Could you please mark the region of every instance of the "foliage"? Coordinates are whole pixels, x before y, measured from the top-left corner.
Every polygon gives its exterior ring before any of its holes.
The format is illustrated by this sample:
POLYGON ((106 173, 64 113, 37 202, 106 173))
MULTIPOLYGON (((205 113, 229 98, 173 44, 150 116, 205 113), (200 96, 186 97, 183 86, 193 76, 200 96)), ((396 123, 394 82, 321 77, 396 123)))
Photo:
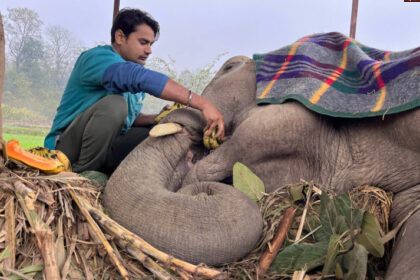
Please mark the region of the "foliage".
POLYGON ((20 142, 20 146, 26 149, 28 149, 44 145, 44 139, 50 129, 46 127, 29 127, 7 126, 3 126, 3 138, 6 142, 12 139, 16 139, 20 142))
POLYGON ((263 181, 257 176, 247 167, 243 164, 239 162, 236 162, 233 167, 233 186, 237 189, 241 191, 245 194, 251 199, 257 202, 262 198, 265 191, 265 187, 263 181))
POLYGON ((330 198, 324 191, 321 196, 320 208, 316 215, 309 218, 311 224, 310 228, 315 228, 320 226, 320 229, 312 233, 316 243, 299 244, 296 242, 289 245, 277 255, 271 268, 281 273, 292 273, 297 270, 309 270, 323 265, 322 275, 330 275, 336 273, 343 273, 343 279, 365 279, 367 270, 368 252, 375 256, 382 257, 384 250, 380 238, 378 228, 372 215, 360 209, 353 209, 349 193, 345 193, 339 196, 333 196, 330 198), (353 260, 356 256, 357 260, 353 260))
POLYGON ((24 107, 20 108, 9 106, 5 104, 1 105, 3 121, 7 123, 46 123, 47 119, 39 114, 24 107))
POLYGON ((44 136, 38 136, 22 134, 15 134, 3 133, 3 138, 6 142, 12 139, 15 139, 19 141, 21 147, 27 149, 38 147, 43 147, 44 145, 44 136))
POLYGON ((15 62, 16 69, 19 73, 22 63, 29 58, 24 57, 29 53, 28 51, 31 47, 31 42, 39 41, 40 39, 41 27, 43 23, 36 12, 27 8, 15 8, 11 9, 7 9, 7 14, 5 18, 5 34, 9 53, 15 62))
POLYGON ((50 62, 47 65, 49 71, 50 79, 52 82, 52 86, 63 89, 71 72, 75 59, 84 49, 81 45, 79 39, 68 30, 58 25, 54 25, 46 28, 45 35, 46 39, 45 46, 49 51, 45 54, 45 59, 50 62))
POLYGON ((2 129, 3 133, 16 134, 24 134, 29 136, 31 135, 36 136, 40 136, 45 137, 49 131, 50 129, 47 127, 30 127, 10 126, 6 126, 8 125, 2 127, 4 128, 2 129))
POLYGON ((6 69, 2 103, 15 108, 13 112, 8 111, 4 120, 21 121, 35 123, 37 122, 50 125, 63 91, 66 82, 71 72, 71 67, 82 49, 80 41, 69 31, 61 27, 53 26, 48 26, 44 33, 46 39, 44 41, 42 29, 43 23, 35 11, 25 8, 8 9, 5 18, 5 31, 7 47, 8 62, 6 69), (38 115, 28 120, 29 111, 38 115))

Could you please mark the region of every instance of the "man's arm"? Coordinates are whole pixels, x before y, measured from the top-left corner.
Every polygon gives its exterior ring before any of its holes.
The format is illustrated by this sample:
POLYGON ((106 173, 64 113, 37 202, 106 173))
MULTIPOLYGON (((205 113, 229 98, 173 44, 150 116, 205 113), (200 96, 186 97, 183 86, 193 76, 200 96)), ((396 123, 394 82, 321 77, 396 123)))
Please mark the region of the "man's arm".
POLYGON ((139 114, 135 120, 132 125, 133 127, 146 126, 156 125, 155 118, 158 116, 155 114, 139 114))
POLYGON ((177 83, 171 79, 169 79, 164 88, 160 96, 161 99, 169 100, 177 102, 186 105, 190 106, 201 111, 207 121, 207 124, 204 130, 207 130, 206 135, 209 136, 214 129, 218 128, 215 138, 219 137, 224 138, 224 117, 212 103, 207 99, 201 96, 191 92, 191 99, 190 96, 190 91, 181 85, 177 83))
POLYGON ((218 127, 216 137, 224 138, 224 117, 212 103, 205 98, 194 93, 190 95, 190 91, 166 76, 160 73, 147 69, 140 65, 132 62, 122 62, 110 66, 104 73, 102 82, 104 87, 109 90, 116 93, 129 92, 136 92, 145 91, 162 99, 178 102, 182 104, 190 106, 201 111, 207 122, 205 129, 207 137, 218 127))

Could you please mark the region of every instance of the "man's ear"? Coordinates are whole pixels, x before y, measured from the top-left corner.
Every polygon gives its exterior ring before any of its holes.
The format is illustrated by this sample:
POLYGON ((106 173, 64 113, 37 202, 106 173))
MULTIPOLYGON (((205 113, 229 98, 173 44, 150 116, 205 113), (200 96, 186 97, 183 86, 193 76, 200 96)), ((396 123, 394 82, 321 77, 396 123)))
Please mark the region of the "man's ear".
POLYGON ((126 38, 125 34, 124 33, 121 29, 117 29, 115 32, 115 42, 119 45, 125 42, 126 38))

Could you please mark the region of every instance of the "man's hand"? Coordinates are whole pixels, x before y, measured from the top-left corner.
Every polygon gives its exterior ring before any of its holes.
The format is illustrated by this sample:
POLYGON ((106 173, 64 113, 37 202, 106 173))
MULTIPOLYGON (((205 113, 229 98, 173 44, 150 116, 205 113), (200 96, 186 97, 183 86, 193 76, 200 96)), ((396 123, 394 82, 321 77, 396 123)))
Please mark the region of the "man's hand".
POLYGON ((207 124, 205 128, 204 127, 205 137, 211 137, 209 136, 213 134, 212 133, 216 128, 216 133, 214 137, 214 138, 218 138, 223 139, 224 137, 224 117, 214 105, 209 101, 208 100, 202 110, 202 113, 205 118, 207 122, 207 124))
POLYGON ((171 105, 167 104, 168 105, 165 105, 162 109, 157 115, 159 115, 165 111, 167 111, 171 109, 171 105))
POLYGON ((190 96, 190 91, 181 85, 177 83, 171 79, 169 79, 162 92, 160 96, 161 99, 169 100, 183 104, 188 105, 193 108, 200 110, 207 122, 205 129, 206 136, 211 135, 213 131, 217 128, 217 132, 215 138, 224 138, 224 117, 214 105, 206 98, 201 96, 194 93, 190 96))

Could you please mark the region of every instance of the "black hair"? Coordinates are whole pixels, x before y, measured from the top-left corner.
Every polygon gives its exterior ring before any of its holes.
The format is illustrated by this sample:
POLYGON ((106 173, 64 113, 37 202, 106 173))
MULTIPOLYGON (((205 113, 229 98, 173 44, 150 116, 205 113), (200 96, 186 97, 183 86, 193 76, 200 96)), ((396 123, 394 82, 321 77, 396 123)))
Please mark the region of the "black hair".
POLYGON ((120 10, 114 20, 111 30, 111 43, 115 43, 115 32, 120 28, 127 38, 132 32, 135 32, 137 27, 142 24, 146 24, 151 27, 154 32, 155 36, 155 41, 159 38, 159 29, 160 31, 159 23, 155 20, 147 13, 138 9, 125 8, 120 10))

